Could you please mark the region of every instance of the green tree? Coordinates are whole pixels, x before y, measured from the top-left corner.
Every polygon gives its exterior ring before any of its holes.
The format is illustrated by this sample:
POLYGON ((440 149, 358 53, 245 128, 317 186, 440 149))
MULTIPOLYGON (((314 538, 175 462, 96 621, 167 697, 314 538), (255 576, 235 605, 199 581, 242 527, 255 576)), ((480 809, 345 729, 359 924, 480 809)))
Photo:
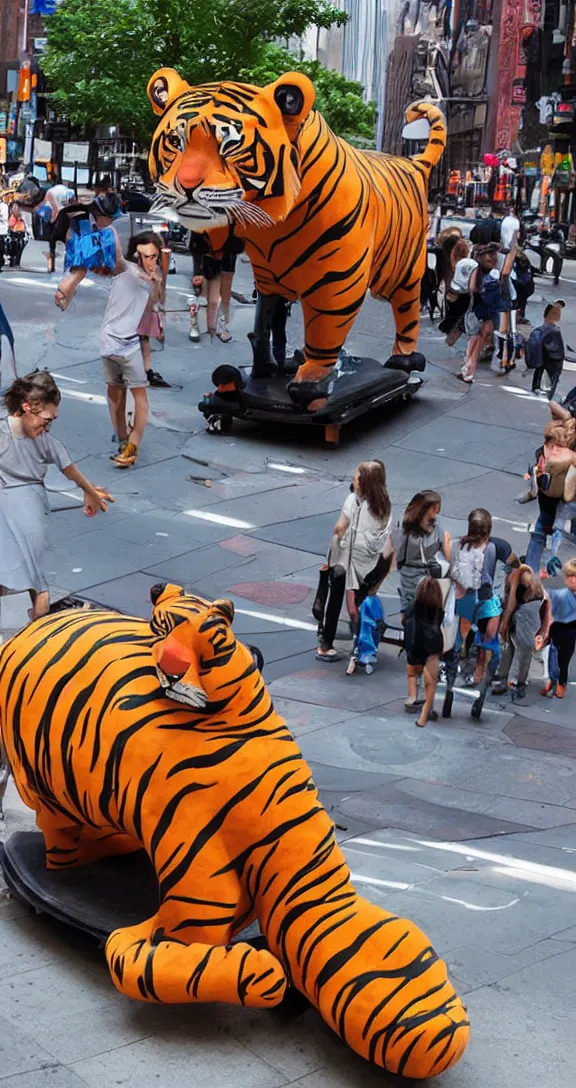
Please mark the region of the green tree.
POLYGON ((374 132, 376 117, 375 103, 363 101, 363 89, 361 85, 324 66, 318 61, 308 61, 300 59, 286 49, 276 44, 270 43, 265 47, 257 64, 253 67, 243 67, 239 73, 239 80, 260 86, 272 82, 285 72, 297 70, 307 74, 316 88, 316 106, 336 133, 362 146, 374 146, 374 132))
POLYGON ((191 7, 189 0, 64 0, 48 21, 48 45, 42 64, 53 89, 52 100, 56 109, 77 125, 110 124, 126 126, 142 139, 148 138, 156 124, 144 91, 151 74, 161 66, 175 67, 191 84, 223 78, 238 79, 242 71, 255 70, 275 56, 273 39, 302 35, 312 23, 325 28, 345 22, 346 15, 326 0, 204 0, 199 7, 191 7))

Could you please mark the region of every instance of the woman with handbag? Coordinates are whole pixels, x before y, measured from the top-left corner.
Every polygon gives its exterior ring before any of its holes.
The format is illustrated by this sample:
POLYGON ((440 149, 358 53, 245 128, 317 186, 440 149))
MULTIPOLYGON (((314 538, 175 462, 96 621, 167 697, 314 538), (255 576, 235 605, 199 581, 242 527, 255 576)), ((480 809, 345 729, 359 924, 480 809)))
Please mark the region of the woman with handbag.
POLYGON ((326 563, 320 573, 320 584, 313 608, 313 614, 319 621, 320 644, 317 651, 317 659, 330 662, 339 660, 343 657, 333 647, 340 610, 345 596, 353 630, 357 626, 360 606, 366 596, 376 594, 392 563, 393 553, 391 538, 390 500, 387 492, 385 466, 380 460, 359 463, 354 474, 353 489, 344 504, 334 528, 326 563))
POLYGON ((392 543, 396 556, 396 562, 400 577, 401 612, 403 619, 409 605, 414 602, 418 585, 425 576, 440 578, 443 573, 441 561, 450 559, 450 536, 436 521, 441 508, 441 497, 436 491, 427 490, 416 493, 406 508, 402 520, 397 522, 392 532, 392 543))

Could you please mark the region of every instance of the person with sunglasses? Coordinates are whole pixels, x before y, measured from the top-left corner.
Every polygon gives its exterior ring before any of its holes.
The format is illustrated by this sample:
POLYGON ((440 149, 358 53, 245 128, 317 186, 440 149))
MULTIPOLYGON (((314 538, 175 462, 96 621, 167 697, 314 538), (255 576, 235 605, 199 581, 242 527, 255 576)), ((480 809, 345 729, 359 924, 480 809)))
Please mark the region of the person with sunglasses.
POLYGON ((44 567, 49 508, 45 485, 45 478, 49 464, 55 464, 70 481, 84 492, 84 511, 88 517, 107 510, 107 503, 115 500, 105 489, 94 486, 72 462, 63 444, 50 434, 50 427, 57 417, 61 393, 48 371, 36 371, 14 381, 5 394, 4 401, 8 414, 0 419, 0 595, 28 591, 32 602, 30 619, 36 619, 48 613, 50 604, 47 579, 44 567))

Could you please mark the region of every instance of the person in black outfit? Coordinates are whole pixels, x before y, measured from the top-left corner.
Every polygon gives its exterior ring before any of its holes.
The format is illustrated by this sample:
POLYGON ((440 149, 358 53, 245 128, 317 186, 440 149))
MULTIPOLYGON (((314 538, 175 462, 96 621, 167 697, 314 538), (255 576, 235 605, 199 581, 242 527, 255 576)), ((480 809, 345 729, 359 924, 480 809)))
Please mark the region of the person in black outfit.
POLYGON ((543 364, 535 368, 533 374, 532 393, 541 393, 541 383, 544 372, 548 374, 551 385, 547 396, 552 400, 562 373, 565 352, 563 339, 558 324, 562 315, 562 309, 565 305, 562 300, 546 305, 544 312, 544 321, 542 327, 544 334, 541 344, 543 364))
POLYGON ((424 727, 429 720, 436 721, 439 717, 433 706, 438 679, 440 659, 443 651, 442 623, 444 618, 442 593, 440 585, 437 579, 427 576, 418 584, 414 602, 407 607, 404 618, 405 644, 407 659, 408 699, 405 705, 407 711, 418 705, 417 694, 418 677, 424 673, 425 698, 415 725, 424 727))

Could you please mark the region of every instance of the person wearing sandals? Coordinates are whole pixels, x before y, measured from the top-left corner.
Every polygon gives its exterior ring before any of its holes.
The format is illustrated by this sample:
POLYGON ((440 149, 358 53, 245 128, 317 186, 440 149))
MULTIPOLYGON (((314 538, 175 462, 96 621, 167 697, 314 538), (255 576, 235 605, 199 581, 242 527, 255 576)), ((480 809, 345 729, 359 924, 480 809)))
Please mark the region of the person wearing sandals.
POLYGON ((414 601, 407 607, 405 615, 405 645, 407 660, 408 699, 405 705, 414 708, 420 707, 420 712, 416 722, 417 727, 425 727, 428 721, 438 721, 438 715, 433 707, 443 646, 442 624, 444 619, 444 612, 442 590, 437 578, 426 576, 417 587, 414 601), (418 698, 418 680, 422 674, 424 679, 425 697, 421 704, 418 698))
POLYGON ((333 645, 342 604, 345 596, 352 626, 357 625, 360 605, 365 597, 377 592, 392 563, 393 551, 391 536, 390 500, 387 492, 385 466, 380 460, 361 462, 355 470, 352 490, 344 504, 333 531, 326 563, 322 569, 319 589, 312 614, 319 620, 320 643, 316 655, 318 660, 329 662, 341 660, 345 655, 335 650, 333 645))
POLYGON ((49 373, 37 371, 15 380, 5 393, 3 402, 9 413, 0 420, 0 595, 28 591, 32 602, 31 619, 36 619, 48 613, 50 605, 47 578, 44 568, 49 509, 44 482, 49 465, 54 464, 76 486, 84 491, 84 509, 87 517, 107 509, 107 502, 115 502, 106 490, 93 486, 72 462, 63 444, 50 434, 50 427, 57 417, 61 397, 59 389, 49 373))

